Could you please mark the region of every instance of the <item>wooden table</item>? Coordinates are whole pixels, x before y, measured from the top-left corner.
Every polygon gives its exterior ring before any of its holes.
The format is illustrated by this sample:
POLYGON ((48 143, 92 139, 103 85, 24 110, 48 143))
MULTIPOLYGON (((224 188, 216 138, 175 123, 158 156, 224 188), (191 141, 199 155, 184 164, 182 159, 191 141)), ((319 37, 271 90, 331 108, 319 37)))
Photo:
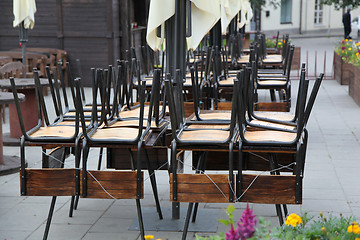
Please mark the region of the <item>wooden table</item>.
MULTIPOLYGON (((35 90, 35 84, 34 79, 30 78, 15 78, 15 82, 18 93, 23 93, 26 97, 26 101, 20 104, 23 117, 24 121, 25 129, 27 131, 37 125, 38 121, 36 93, 35 90)), ((19 138, 23 135, 21 130, 15 105, 10 103, 9 108, 10 130, 10 138, 19 138)), ((11 90, 10 80, 5 79, 0 81, 0 89, 4 89, 11 90)), ((41 85, 46 86, 48 85, 48 80, 41 78, 40 81, 41 85)))
MULTIPOLYGON (((18 157, 14 156, 4 156, 3 153, 3 141, 2 128, 2 124, 0 124, 0 175, 8 174, 18 170, 20 167, 20 161, 18 157)), ((9 92, 0 92, 0 115, 1 113, 3 104, 9 104, 14 102, 13 93, 9 92)), ((22 103, 25 99, 25 95, 20 93, 21 94, 18 94, 19 99, 22 103)))

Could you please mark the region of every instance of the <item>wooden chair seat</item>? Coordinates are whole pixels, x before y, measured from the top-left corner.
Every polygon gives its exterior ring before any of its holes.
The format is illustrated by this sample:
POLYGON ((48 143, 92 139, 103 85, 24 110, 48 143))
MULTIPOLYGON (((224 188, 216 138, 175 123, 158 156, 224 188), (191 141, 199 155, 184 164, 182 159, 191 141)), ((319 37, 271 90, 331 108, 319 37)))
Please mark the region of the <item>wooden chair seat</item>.
POLYGON ((286 80, 259 80, 258 83, 259 85, 268 86, 277 85, 282 86, 287 84, 286 80))
POLYGON ((57 126, 41 127, 35 132, 30 135, 30 137, 61 137, 68 138, 73 136, 74 134, 75 129, 74 126, 61 126, 55 125, 57 126))
POLYGON ((188 126, 187 129, 217 129, 224 130, 229 129, 230 125, 228 124, 192 124, 188 126))
POLYGON ((257 76, 259 78, 281 78, 286 79, 286 76, 282 73, 258 73, 257 76))
POLYGON ((280 54, 269 54, 265 56, 267 57, 265 58, 274 59, 282 59, 282 55, 280 54))
MULTIPOLYGON (((206 112, 200 113, 200 117, 204 120, 229 120, 230 122, 231 116, 231 111, 217 111, 215 112, 206 112)), ((196 120, 196 116, 195 116, 190 120, 196 120)))
POLYGON ((282 63, 282 60, 280 59, 270 58, 266 58, 261 61, 264 63, 282 63))
POLYGON ((267 131, 246 131, 244 134, 245 139, 249 141, 256 142, 287 142, 287 143, 295 140, 297 135, 296 133, 285 132, 279 131, 265 130, 267 131))
MULTIPOLYGON (((56 123, 56 126, 75 126, 75 121, 71 121, 67 120, 68 121, 62 121, 58 123, 56 123)), ((89 125, 90 123, 90 121, 85 121, 86 125, 89 125)), ((79 123, 79 126, 81 126, 82 122, 81 124, 81 120, 79 123)))
MULTIPOLYGON (((286 125, 284 124, 274 123, 266 121, 259 120, 253 119, 255 120, 251 120, 251 124, 255 124, 260 126, 258 127, 275 127, 280 129, 289 130, 293 130, 297 129, 293 126, 286 125)), ((251 130, 252 127, 251 127, 247 130, 251 130)))
MULTIPOLYGON (((138 128, 139 124, 139 120, 135 119, 136 120, 132 120, 118 121, 113 124, 112 124, 109 126, 106 127, 108 128, 127 127, 134 127, 138 128)), ((156 124, 153 120, 151 123, 151 128, 157 128, 156 124)), ((147 120, 144 119, 143 123, 143 127, 146 127, 147 125, 147 120)), ((166 122, 162 122, 159 127, 162 127, 165 123, 166 122)))
POLYGON ((129 139, 130 140, 134 139, 138 136, 139 130, 135 128, 126 127, 116 128, 111 128, 107 127, 105 128, 97 129, 97 130, 91 137, 94 139, 108 139, 125 140, 129 139))
POLYGON ((225 85, 229 85, 233 86, 234 82, 234 79, 236 79, 236 76, 232 77, 228 77, 227 79, 221 80, 219 81, 219 85, 221 86, 225 85))
POLYGON ((254 111, 255 115, 260 117, 274 119, 274 120, 287 121, 291 121, 294 117, 294 115, 290 113, 286 112, 276 112, 258 111, 254 111))
MULTIPOLYGON (((140 107, 138 107, 132 110, 128 110, 122 111, 120 113, 120 117, 123 118, 138 118, 140 113, 140 107)), ((144 116, 148 116, 149 106, 145 106, 144 109, 144 116)))
POLYGON ((184 131, 179 137, 181 140, 186 141, 201 141, 206 142, 221 141, 225 141, 228 139, 229 135, 229 131, 217 130, 192 130, 190 131, 184 131))

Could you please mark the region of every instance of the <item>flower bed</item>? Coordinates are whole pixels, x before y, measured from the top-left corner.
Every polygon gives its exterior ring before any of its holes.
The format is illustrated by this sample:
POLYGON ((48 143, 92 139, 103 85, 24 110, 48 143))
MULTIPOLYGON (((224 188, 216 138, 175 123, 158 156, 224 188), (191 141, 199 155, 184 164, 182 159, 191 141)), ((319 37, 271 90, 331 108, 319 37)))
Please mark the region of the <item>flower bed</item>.
POLYGON ((197 240, 242 240, 249 239, 253 240, 262 239, 266 239, 281 240, 286 239, 290 240, 311 239, 336 240, 338 239, 355 240, 360 240, 360 230, 359 223, 352 217, 344 217, 341 215, 338 217, 333 217, 325 218, 321 212, 318 218, 311 217, 306 213, 301 216, 293 213, 288 216, 284 225, 270 229, 270 223, 266 221, 261 217, 257 218, 248 207, 244 210, 238 222, 234 222, 233 217, 234 208, 231 204, 226 211, 229 217, 229 220, 218 220, 221 222, 230 227, 228 233, 220 233, 217 235, 206 237, 197 236, 197 240))

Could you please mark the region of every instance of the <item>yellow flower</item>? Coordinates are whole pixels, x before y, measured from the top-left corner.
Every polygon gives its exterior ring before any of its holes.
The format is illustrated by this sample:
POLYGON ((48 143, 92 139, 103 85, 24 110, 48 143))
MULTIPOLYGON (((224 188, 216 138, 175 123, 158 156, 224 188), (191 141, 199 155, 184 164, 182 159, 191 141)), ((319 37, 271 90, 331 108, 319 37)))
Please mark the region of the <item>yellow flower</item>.
POLYGON ((152 235, 146 235, 144 236, 145 240, 149 240, 154 238, 154 236, 152 235))
POLYGON ((344 50, 342 50, 342 53, 344 53, 344 50))
POLYGON ((302 224, 303 223, 301 217, 294 213, 290 214, 287 218, 285 223, 287 226, 292 225, 294 227, 295 227, 299 224, 302 224))
POLYGON ((348 42, 348 39, 345 39, 346 42, 348 42))
POLYGON ((326 231, 325 227, 323 227, 322 226, 321 231, 325 233, 326 231))
POLYGON ((348 40, 351 42, 352 42, 352 39, 348 40))
POLYGON ((360 54, 359 53, 358 51, 356 54, 356 55, 358 58, 360 54))
POLYGON ((353 50, 351 49, 353 48, 348 48, 349 51, 353 50))
POLYGON ((354 223, 351 223, 347 229, 347 230, 349 233, 360 234, 360 228, 357 222, 352 222, 354 223))
POLYGON ((359 46, 360 44, 360 42, 359 42, 355 44, 357 45, 355 46, 359 46))

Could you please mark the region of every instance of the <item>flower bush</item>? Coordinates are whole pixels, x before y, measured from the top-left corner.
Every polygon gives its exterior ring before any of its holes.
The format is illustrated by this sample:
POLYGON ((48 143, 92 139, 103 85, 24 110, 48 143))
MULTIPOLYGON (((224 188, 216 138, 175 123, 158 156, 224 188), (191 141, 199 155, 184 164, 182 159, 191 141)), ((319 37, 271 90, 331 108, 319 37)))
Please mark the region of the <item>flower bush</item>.
POLYGON ((341 215, 338 217, 333 217, 325 218, 321 212, 317 220, 305 213, 301 216, 293 213, 288 216, 284 225, 270 229, 270 223, 260 217, 258 218, 253 214, 248 205, 242 214, 239 220, 235 224, 233 213, 235 209, 231 204, 226 210, 229 218, 228 220, 218 220, 227 226, 229 226, 229 231, 225 233, 220 233, 217 235, 206 237, 197 236, 196 240, 243 240, 247 239, 252 240, 262 239, 283 240, 300 240, 305 239, 316 240, 360 240, 360 227, 358 222, 356 222, 354 217, 344 217, 341 215))
POLYGON ((341 56, 344 62, 356 65, 356 66, 360 66, 360 42, 356 43, 351 39, 344 39, 336 46, 335 51, 337 54, 341 56))
MULTIPOLYGON (((282 48, 285 42, 285 40, 281 39, 278 40, 277 45, 278 46, 274 46, 276 45, 276 38, 274 35, 272 39, 268 38, 266 38, 265 43, 267 48, 282 48)), ((290 39, 289 40, 290 42, 290 39)))

